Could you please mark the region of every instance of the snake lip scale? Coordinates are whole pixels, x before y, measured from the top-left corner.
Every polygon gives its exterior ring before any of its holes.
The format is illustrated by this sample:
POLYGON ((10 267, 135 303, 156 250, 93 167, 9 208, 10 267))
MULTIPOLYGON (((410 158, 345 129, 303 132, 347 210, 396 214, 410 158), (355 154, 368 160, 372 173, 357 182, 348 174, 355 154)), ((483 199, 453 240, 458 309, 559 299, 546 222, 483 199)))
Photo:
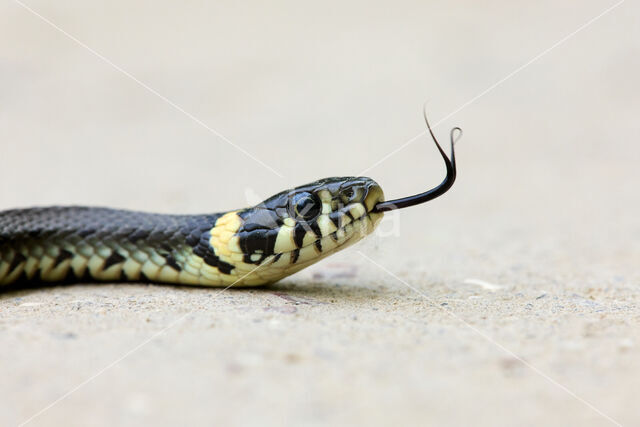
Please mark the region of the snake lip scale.
POLYGON ((425 114, 426 124, 447 168, 447 176, 440 185, 423 193, 385 202, 382 189, 373 179, 365 177, 335 177, 323 179, 278 193, 255 206, 221 213, 198 215, 168 215, 98 207, 58 206, 7 210, 0 213, 0 289, 21 286, 38 286, 44 283, 97 282, 149 282, 209 286, 253 286, 273 283, 357 242, 374 230, 386 211, 420 204, 444 194, 454 183, 456 176, 454 144, 459 127, 451 130, 451 157, 447 157, 434 135, 425 114))

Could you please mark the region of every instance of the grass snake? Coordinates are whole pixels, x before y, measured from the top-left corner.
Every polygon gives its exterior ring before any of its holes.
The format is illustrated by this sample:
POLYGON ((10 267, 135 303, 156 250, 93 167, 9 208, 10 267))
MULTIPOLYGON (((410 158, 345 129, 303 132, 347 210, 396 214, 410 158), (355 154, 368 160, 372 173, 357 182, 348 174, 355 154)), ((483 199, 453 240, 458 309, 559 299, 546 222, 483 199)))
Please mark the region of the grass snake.
POLYGON ((420 194, 385 202, 382 188, 373 180, 366 177, 336 177, 323 179, 279 193, 252 207, 214 214, 194 215, 169 215, 96 207, 40 207, 0 211, 0 285, 30 285, 44 283, 109 281, 136 281, 211 286, 253 286, 273 283, 351 245, 373 231, 386 211, 423 203, 441 195, 451 187, 456 177, 454 142, 455 127, 451 132, 451 157, 447 157, 427 121, 427 127, 446 165, 448 175, 439 186, 420 194))

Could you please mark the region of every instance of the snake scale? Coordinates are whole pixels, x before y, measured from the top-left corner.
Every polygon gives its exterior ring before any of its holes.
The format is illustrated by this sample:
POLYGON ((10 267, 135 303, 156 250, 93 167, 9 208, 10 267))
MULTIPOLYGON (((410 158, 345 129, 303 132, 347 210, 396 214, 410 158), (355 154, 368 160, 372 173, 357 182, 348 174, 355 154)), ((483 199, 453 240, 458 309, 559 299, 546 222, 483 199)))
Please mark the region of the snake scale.
POLYGON ((439 196, 450 188, 456 177, 454 134, 458 127, 451 131, 451 159, 447 157, 436 139, 427 121, 428 129, 447 167, 447 176, 439 186, 420 194, 385 202, 382 189, 374 180, 364 177, 341 177, 327 178, 281 192, 252 207, 222 213, 199 215, 169 215, 96 207, 41 207, 0 211, 0 285, 10 285, 70 282, 127 282, 136 281, 206 286, 253 286, 273 283, 355 243, 374 230, 386 211, 419 204, 439 196))

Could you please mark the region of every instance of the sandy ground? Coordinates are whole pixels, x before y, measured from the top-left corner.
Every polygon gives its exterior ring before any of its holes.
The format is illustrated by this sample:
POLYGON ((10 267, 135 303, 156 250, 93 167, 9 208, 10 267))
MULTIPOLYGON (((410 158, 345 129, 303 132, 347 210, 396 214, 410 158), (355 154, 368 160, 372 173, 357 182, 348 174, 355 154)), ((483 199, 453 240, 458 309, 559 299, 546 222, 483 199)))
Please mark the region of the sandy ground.
POLYGON ((109 284, 56 287, 0 294, 0 425, 60 426, 67 425, 400 425, 583 425, 640 424, 637 400, 640 387, 640 171, 640 79, 640 7, 628 0, 592 21, 616 3, 607 1, 569 2, 398 2, 394 9, 369 3, 271 4, 142 2, 30 1, 27 5, 104 58, 100 58, 12 0, 0 3, 0 207, 77 203, 169 212, 215 212, 248 205, 280 190, 325 176, 367 174, 380 182, 388 197, 407 195, 439 183, 444 171, 435 150, 424 135, 385 159, 425 129, 420 112, 424 101, 442 139, 455 124, 466 130, 459 147, 459 179, 450 194, 429 204, 387 216, 376 235, 270 288, 245 290, 109 284))

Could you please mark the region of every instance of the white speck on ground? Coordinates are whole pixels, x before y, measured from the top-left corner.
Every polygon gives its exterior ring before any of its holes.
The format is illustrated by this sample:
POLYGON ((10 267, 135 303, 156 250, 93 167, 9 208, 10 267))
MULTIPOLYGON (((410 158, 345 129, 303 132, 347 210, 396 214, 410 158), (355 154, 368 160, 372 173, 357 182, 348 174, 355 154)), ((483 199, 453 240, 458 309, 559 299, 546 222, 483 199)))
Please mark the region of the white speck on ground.
POLYGON ((487 282, 482 280, 476 279, 465 279, 463 283, 475 285, 482 287, 484 289, 491 291, 496 291, 502 289, 504 289, 504 286, 499 285, 487 282))

